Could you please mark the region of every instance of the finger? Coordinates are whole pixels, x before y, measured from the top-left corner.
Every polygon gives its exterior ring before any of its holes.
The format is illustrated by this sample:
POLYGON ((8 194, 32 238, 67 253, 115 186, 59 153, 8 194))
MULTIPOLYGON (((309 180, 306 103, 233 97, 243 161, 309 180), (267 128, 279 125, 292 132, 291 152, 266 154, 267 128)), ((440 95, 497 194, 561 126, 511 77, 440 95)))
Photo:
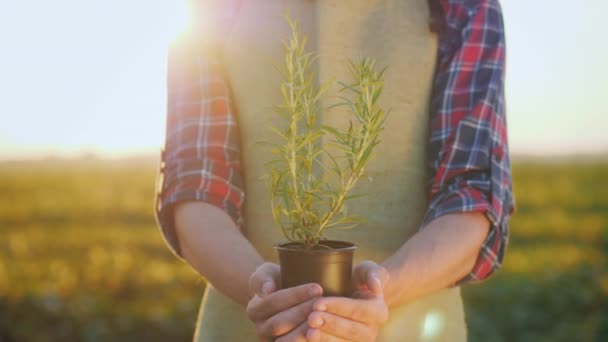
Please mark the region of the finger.
POLYGON ((365 260, 356 265, 353 271, 353 280, 355 284, 355 288, 362 289, 367 289, 376 295, 381 295, 385 286, 389 279, 389 273, 385 268, 370 260, 365 260))
POLYGON ((275 342, 305 342, 306 340, 306 333, 308 330, 308 325, 305 321, 298 326, 298 327, 287 334, 284 335, 275 340, 275 342))
POLYGON ((350 341, 372 341, 375 337, 375 329, 365 324, 325 312, 312 312, 308 318, 308 325, 312 328, 319 329, 323 333, 350 341))
POLYGON ((309 315, 312 311, 312 307, 316 299, 314 298, 278 313, 265 321, 258 327, 258 335, 270 337, 277 337, 288 333, 303 323, 307 321, 309 315))
POLYGON ((356 299, 344 297, 324 297, 316 300, 312 308, 317 311, 327 312, 336 315, 366 324, 376 324, 384 322, 388 319, 388 308, 382 298, 370 299, 356 299))
POLYGON ((268 295, 253 302, 247 309, 249 317, 252 321, 256 321, 265 320, 278 313, 286 310, 292 307, 302 303, 310 299, 319 297, 322 293, 322 289, 320 285, 314 283, 310 283, 279 290, 268 295))
POLYGON ((306 341, 309 342, 351 342, 354 340, 347 340, 334 336, 333 336, 318 329, 309 329, 306 336, 306 341))
POLYGON ((266 262, 259 266, 249 278, 249 284, 250 296, 256 294, 261 297, 262 297, 274 291, 280 287, 280 266, 274 263, 266 262))

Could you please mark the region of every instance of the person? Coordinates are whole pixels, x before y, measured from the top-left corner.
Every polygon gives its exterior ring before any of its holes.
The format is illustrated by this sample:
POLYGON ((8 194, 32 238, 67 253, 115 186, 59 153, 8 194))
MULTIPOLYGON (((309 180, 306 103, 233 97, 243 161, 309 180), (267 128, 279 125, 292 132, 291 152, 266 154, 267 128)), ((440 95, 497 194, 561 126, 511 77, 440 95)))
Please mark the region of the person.
MULTIPOLYGON (((170 46, 167 79, 168 94, 166 140, 162 155, 156 213, 161 233, 173 254, 187 262, 208 281, 198 318, 195 341, 379 341, 466 340, 466 326, 459 286, 484 281, 501 267, 508 241, 508 221, 514 210, 507 139, 504 96, 505 40, 501 8, 497 0, 460 1, 448 0, 351 0, 226 1, 203 0, 193 13, 206 17, 170 46), (361 54, 377 58, 378 65, 388 65, 381 104, 392 109, 374 159, 365 169, 371 180, 358 186, 368 197, 352 203, 349 210, 369 219, 355 229, 329 232, 331 238, 352 241, 358 246, 352 275, 357 289, 366 289, 365 296, 324 297, 318 283, 281 289, 280 271, 273 245, 283 240, 271 217, 269 196, 261 178, 269 154, 255 142, 273 135, 266 126, 278 120, 270 105, 280 103, 280 76, 271 63, 282 60, 280 39, 290 36, 283 15, 287 9, 299 23, 311 47, 319 53, 316 68, 319 84, 333 77, 346 81, 345 58, 361 54), (433 14, 432 27, 429 31, 429 13, 433 14)), ((322 112, 320 122, 344 127, 346 116, 322 112)))

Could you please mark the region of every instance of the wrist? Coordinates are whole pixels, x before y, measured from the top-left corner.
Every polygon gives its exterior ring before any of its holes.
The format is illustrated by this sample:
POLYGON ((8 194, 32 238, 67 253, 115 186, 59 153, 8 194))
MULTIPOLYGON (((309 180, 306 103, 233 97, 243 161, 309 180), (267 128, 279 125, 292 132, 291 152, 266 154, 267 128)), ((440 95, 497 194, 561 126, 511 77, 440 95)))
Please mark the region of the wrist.
POLYGON ((408 248, 402 248, 398 252, 386 260, 382 265, 389 272, 389 279, 384 289, 385 301, 390 308, 403 305, 411 302, 416 299, 416 287, 420 285, 414 281, 422 276, 418 265, 412 264, 415 261, 413 257, 408 257, 408 248))

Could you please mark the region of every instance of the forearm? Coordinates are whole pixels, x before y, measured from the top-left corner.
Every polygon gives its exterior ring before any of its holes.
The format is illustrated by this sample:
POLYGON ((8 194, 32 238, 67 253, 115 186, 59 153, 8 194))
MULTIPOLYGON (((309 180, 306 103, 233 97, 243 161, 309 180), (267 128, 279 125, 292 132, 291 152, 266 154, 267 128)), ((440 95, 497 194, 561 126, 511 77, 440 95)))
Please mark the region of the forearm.
POLYGON ((228 215, 220 208, 204 202, 183 202, 175 206, 175 225, 180 246, 184 257, 191 265, 199 273, 218 290, 245 307, 250 298, 248 286, 248 279, 258 266, 263 263, 263 259, 241 232, 228 215))
POLYGON ((473 267, 490 225, 488 219, 481 213, 459 213, 444 215, 434 220, 410 239, 395 253, 381 264, 389 271, 390 279, 385 288, 385 299, 390 307, 401 305, 449 286, 468 274, 473 267))

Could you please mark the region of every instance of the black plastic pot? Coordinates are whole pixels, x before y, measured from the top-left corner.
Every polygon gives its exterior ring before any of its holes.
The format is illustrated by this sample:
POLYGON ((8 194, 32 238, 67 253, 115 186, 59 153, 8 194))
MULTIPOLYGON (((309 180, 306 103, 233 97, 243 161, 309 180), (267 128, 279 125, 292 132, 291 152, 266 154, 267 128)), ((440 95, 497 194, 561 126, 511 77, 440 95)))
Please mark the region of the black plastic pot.
POLYGON ((352 293, 352 268, 354 252, 357 247, 352 243, 334 240, 320 240, 321 245, 312 249, 305 249, 302 244, 295 242, 288 242, 279 244, 274 246, 278 252, 281 270, 281 283, 282 288, 292 287, 313 282, 320 284, 323 289, 323 296, 339 296, 350 297, 352 293))

